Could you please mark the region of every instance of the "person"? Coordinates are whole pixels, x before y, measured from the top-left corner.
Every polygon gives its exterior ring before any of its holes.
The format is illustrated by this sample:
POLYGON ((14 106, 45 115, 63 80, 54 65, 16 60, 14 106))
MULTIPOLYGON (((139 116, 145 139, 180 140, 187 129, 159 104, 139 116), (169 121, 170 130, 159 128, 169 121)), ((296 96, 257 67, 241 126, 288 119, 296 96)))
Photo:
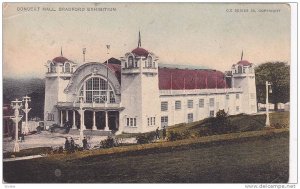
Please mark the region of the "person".
POLYGON ((21 137, 21 141, 24 142, 25 142, 25 134, 26 133, 22 132, 21 137))
POLYGON ((167 138, 166 137, 166 127, 164 125, 163 130, 163 139, 167 138))
POLYGON ((68 153, 70 149, 70 143, 67 137, 64 139, 66 139, 65 142, 65 149, 68 153))
POLYGON ((75 152, 75 143, 72 137, 71 138, 70 145, 70 149, 72 153, 75 152))
POLYGON ((157 127, 156 132, 156 139, 159 139, 159 127, 157 127))
POLYGON ((82 139, 83 144, 83 148, 84 150, 87 149, 87 140, 85 136, 83 140, 82 139))

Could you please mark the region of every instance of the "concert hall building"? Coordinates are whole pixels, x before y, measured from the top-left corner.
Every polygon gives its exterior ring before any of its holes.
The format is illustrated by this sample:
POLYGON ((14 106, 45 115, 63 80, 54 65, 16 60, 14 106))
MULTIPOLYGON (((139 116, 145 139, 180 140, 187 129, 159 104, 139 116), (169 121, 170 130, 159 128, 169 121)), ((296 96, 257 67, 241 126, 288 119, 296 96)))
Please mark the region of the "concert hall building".
POLYGON ((157 127, 170 126, 181 123, 189 123, 216 115, 217 111, 223 109, 230 115, 243 113, 250 114, 257 112, 256 89, 255 80, 254 65, 246 60, 242 60, 232 65, 227 73, 198 66, 163 64, 159 64, 159 58, 153 53, 141 47, 140 38, 138 47, 127 53, 120 60, 112 58, 104 63, 96 62, 84 62, 81 66, 62 55, 47 62, 47 72, 45 76, 45 98, 44 117, 46 126, 57 124, 62 126, 67 122, 72 125, 72 131, 76 132, 81 128, 85 132, 108 132, 113 131, 129 133, 141 133, 155 130, 157 127))

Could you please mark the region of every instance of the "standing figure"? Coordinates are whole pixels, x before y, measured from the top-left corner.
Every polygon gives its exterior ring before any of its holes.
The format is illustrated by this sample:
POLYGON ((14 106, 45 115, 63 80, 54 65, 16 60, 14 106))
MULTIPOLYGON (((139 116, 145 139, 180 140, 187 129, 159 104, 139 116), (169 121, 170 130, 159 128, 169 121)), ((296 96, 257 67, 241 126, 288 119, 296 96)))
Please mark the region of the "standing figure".
POLYGON ((164 125, 163 130, 163 139, 167 138, 166 137, 166 127, 164 125))
POLYGON ((64 139, 66 139, 65 142, 65 149, 68 153, 70 150, 70 143, 67 137, 64 139))
POLYGON ((72 153, 75 152, 75 143, 72 137, 71 136, 70 146, 70 150, 72 153))
POLYGON ((157 127, 155 135, 156 135, 156 139, 159 139, 159 127, 157 127))
POLYGON ((87 140, 85 136, 83 140, 82 139, 83 147, 84 150, 87 149, 87 140))

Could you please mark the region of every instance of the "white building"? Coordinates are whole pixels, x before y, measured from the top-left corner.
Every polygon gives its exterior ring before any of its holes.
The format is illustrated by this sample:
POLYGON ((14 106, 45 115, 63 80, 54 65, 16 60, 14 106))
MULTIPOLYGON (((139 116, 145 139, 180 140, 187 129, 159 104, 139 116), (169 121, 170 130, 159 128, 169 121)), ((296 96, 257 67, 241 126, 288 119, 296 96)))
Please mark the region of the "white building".
POLYGON ((46 127, 53 124, 63 125, 68 121, 73 127, 74 131, 82 127, 87 132, 105 133, 110 130, 115 130, 119 132, 134 133, 152 131, 159 127, 191 122, 215 115, 218 110, 223 109, 230 115, 244 113, 251 114, 257 112, 255 76, 253 65, 246 60, 242 60, 232 66, 230 71, 225 73, 200 67, 159 64, 159 58, 153 53, 142 48, 139 38, 139 46, 119 59, 110 58, 107 63, 89 62, 77 67, 77 63, 71 61, 61 55, 46 63, 47 67, 45 93, 45 107, 44 114, 46 127))

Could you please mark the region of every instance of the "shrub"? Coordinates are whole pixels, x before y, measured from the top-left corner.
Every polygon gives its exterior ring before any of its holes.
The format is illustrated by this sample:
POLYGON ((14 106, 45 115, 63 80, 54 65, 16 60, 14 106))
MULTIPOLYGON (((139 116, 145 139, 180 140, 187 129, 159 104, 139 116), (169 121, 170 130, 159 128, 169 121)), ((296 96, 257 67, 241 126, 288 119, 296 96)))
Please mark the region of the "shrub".
POLYGON ((155 132, 152 132, 148 133, 142 134, 136 137, 137 143, 140 144, 145 144, 153 142, 155 138, 155 132))
POLYGON ((117 144, 114 138, 113 138, 109 136, 107 139, 103 140, 100 142, 100 146, 103 148, 111 148, 117 146, 117 144))

